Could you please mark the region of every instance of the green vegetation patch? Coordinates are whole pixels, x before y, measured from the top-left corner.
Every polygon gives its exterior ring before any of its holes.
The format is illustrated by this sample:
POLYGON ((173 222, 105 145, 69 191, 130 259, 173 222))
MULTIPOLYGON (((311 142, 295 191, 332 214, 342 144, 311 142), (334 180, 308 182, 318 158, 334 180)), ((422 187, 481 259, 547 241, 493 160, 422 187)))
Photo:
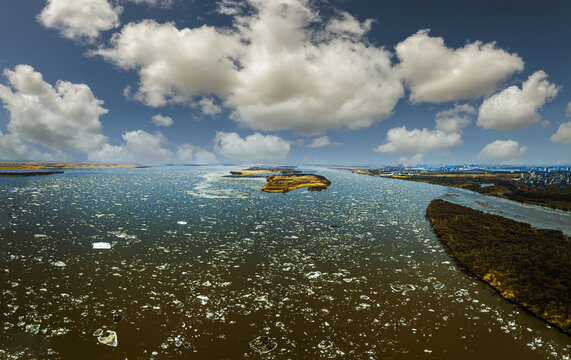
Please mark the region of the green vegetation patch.
POLYGON ((571 238, 565 236, 561 231, 536 229, 527 224, 441 200, 435 198, 428 207, 426 215, 440 241, 448 247, 456 259, 473 274, 497 290, 500 295, 510 301, 520 305, 537 316, 556 326, 567 334, 571 334, 571 238))

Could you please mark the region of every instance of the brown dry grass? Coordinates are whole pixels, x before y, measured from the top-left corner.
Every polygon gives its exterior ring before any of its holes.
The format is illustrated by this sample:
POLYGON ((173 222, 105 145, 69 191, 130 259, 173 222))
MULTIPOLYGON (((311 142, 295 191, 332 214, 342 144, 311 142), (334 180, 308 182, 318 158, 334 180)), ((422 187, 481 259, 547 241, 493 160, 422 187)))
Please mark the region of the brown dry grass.
POLYGON ((322 176, 313 174, 304 174, 300 175, 275 175, 266 177, 268 183, 261 189, 266 192, 277 193, 282 193, 301 188, 306 187, 310 190, 325 190, 331 183, 329 180, 322 176))
POLYGON ((530 225, 437 199, 431 202, 427 209, 426 215, 440 241, 448 247, 454 257, 470 272, 493 287, 503 297, 519 305, 539 317, 555 325, 566 333, 571 334, 571 238, 565 236, 561 231, 533 229, 530 225))

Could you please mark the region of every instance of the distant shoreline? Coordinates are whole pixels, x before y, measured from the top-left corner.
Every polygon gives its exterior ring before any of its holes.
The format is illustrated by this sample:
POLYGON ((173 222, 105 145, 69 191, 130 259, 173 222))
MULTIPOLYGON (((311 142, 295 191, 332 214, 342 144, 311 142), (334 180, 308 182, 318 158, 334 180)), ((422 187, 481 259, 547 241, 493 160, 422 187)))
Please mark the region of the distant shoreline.
POLYGON ((63 171, 25 171, 17 172, 13 171, 15 172, 0 172, 0 176, 3 177, 19 177, 36 176, 51 175, 58 174, 62 174, 65 172, 63 171))
POLYGON ((400 174, 380 173, 375 171, 375 169, 356 169, 348 168, 354 173, 403 180, 421 182, 469 190, 485 195, 490 196, 507 199, 518 202, 547 207, 565 211, 571 211, 571 186, 562 188, 557 185, 547 185, 542 189, 538 189, 512 180, 517 179, 517 175, 509 174, 500 174, 484 173, 480 174, 464 173, 434 173, 400 174))
POLYGON ((4 161, 0 163, 0 170, 48 170, 71 169, 103 169, 112 168, 116 169, 131 168, 147 168, 151 166, 135 164, 110 164, 88 163, 57 162, 8 162, 4 161))

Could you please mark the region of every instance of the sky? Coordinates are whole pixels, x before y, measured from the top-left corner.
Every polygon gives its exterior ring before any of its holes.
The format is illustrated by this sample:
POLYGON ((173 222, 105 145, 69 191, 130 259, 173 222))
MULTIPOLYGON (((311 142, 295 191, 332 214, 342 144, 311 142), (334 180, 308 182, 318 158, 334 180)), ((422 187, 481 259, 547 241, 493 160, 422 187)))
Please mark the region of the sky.
POLYGON ((1 0, 0 11, 0 160, 20 160, 208 164, 321 164, 326 165, 505 164, 554 165, 571 163, 571 24, 571 2, 565 0, 543 1, 491 1, 245 0, 197 1, 181 0, 1 0))

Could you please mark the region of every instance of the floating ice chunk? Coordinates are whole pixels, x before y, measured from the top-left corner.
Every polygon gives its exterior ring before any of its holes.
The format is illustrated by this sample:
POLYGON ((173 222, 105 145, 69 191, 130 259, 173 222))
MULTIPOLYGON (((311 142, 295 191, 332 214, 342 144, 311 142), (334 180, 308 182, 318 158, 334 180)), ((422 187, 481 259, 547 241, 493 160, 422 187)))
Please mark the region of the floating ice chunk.
POLYGON ((277 344, 275 340, 266 336, 260 336, 250 342, 249 344, 251 349, 261 354, 269 353, 277 347, 277 344))
POLYGON ((180 338, 179 337, 175 337, 174 339, 175 345, 176 347, 180 347, 182 344, 182 342, 180 338))
POLYGON ((326 350, 331 348, 335 345, 334 344, 332 341, 328 340, 323 340, 318 344, 318 348, 321 350, 326 350))
POLYGON ((98 218, 105 217, 115 216, 115 214, 110 213, 112 214, 101 213, 103 214, 98 214, 94 215, 98 218))
POLYGON ((469 294, 468 290, 464 289, 461 289, 455 292, 455 296, 460 297, 464 296, 468 296, 469 294))
POLYGON ((413 291, 417 289, 416 288, 414 285, 410 284, 391 284, 390 286, 393 292, 401 292, 404 294, 405 294, 409 291, 413 291))
POLYGON ((118 238, 126 238, 128 234, 124 233, 120 231, 112 231, 114 232, 110 232, 118 238))
POLYGON ((25 331, 31 334, 35 335, 39 333, 40 325, 41 324, 27 324, 25 327, 25 331))
POLYGON ((355 310, 359 311, 360 310, 365 310, 371 307, 371 305, 366 303, 360 303, 359 305, 355 307, 355 310))
POLYGON ((404 284, 402 285, 406 292, 407 291, 412 291, 416 290, 416 287, 414 285, 410 284, 404 284))
POLYGON ((206 305, 209 299, 207 296, 202 295, 198 295, 197 298, 201 300, 202 305, 206 305))
POLYGON ((53 262, 52 265, 58 267, 64 267, 67 265, 62 261, 55 261, 57 262, 53 262))
POLYGON ((304 275, 309 279, 314 279, 319 277, 323 274, 321 272, 317 271, 313 271, 306 274, 304 275))
POLYGON ((115 331, 107 330, 104 333, 97 337, 97 340, 101 343, 109 346, 116 347, 118 344, 118 340, 117 335, 115 331))
POLYGON ((93 249, 111 249, 111 244, 106 242, 95 242, 97 243, 93 243, 92 246, 93 249))
POLYGON ((177 221, 177 224, 182 225, 187 225, 187 222, 185 221, 177 221))

